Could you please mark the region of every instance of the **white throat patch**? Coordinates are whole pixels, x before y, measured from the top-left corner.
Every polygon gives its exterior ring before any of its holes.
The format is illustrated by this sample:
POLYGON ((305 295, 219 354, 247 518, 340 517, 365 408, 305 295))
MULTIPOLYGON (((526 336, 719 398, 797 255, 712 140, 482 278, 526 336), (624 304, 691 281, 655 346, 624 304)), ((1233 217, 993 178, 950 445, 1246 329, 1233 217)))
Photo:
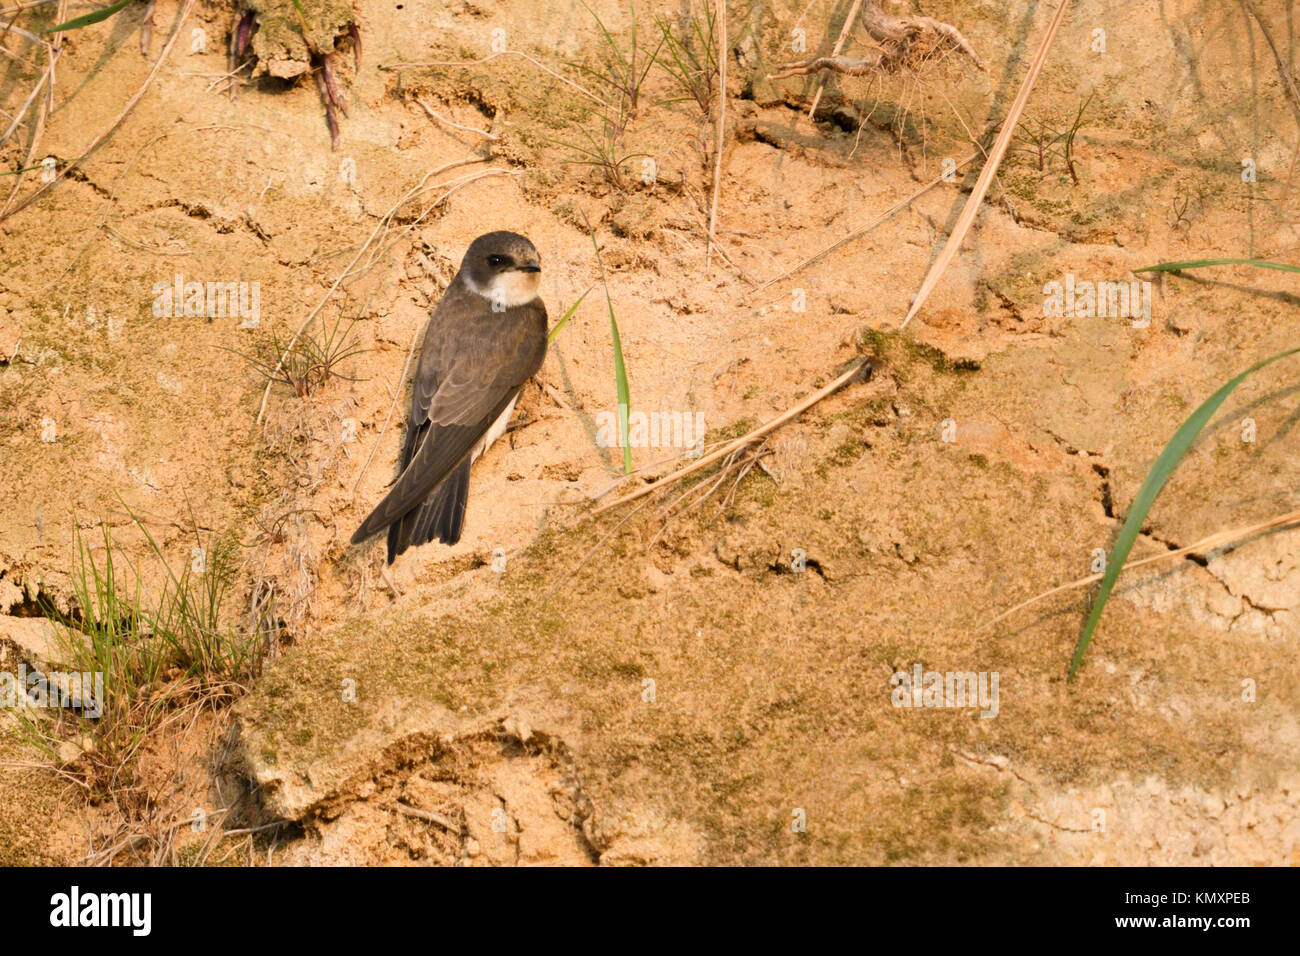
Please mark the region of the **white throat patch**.
POLYGON ((494 308, 500 311, 524 305, 537 298, 540 286, 540 273, 511 270, 496 275, 487 286, 480 285, 466 275, 466 280, 471 290, 493 303, 494 308))

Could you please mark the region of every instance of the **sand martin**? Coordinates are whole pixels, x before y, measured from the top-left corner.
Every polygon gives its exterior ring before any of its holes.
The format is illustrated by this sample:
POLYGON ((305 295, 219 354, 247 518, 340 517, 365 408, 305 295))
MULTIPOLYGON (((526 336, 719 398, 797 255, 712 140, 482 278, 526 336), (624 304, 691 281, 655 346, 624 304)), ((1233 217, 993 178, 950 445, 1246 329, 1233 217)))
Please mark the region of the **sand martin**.
POLYGON ((399 477, 393 487, 350 539, 354 545, 387 527, 387 560, 390 565, 401 552, 437 538, 444 544, 455 544, 462 534, 471 465, 505 430, 523 385, 541 368, 547 347, 547 313, 539 296, 540 260, 533 243, 517 233, 498 231, 479 236, 469 247, 457 273, 429 318, 417 370, 399 477))

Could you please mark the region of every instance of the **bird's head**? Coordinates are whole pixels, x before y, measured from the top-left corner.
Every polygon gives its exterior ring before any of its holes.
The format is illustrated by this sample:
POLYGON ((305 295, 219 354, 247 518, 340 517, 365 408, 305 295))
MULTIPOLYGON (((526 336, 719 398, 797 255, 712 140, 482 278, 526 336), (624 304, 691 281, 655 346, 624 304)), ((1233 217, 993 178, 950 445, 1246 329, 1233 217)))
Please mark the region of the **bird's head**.
POLYGON ((540 284, 540 258, 533 244, 523 236, 509 231, 496 231, 477 237, 470 246, 461 264, 460 272, 471 289, 492 302, 495 308, 502 309, 524 305, 536 298, 540 284))

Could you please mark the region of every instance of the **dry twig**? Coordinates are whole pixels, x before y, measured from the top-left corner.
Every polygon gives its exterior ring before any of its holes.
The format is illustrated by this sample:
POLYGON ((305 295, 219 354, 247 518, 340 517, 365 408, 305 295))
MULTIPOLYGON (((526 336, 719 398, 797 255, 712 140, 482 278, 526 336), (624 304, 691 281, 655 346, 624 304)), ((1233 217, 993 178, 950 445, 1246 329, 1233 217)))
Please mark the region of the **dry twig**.
POLYGON ((1055 36, 1062 22, 1070 0, 1061 1, 1025 78, 1010 108, 979 177, 946 242, 925 277, 900 327, 904 329, 921 307, 956 254, 979 209, 1014 133, 1031 91, 1041 71, 1055 36))
POLYGON ((719 34, 718 66, 719 72, 719 107, 713 190, 708 227, 708 237, 706 247, 706 271, 710 262, 716 237, 717 210, 720 192, 725 135, 725 129, 727 94, 726 75, 728 57, 727 50, 727 21, 725 0, 717 0, 717 19, 719 34))
MULTIPOLYGON (((1203 555, 1261 533, 1300 524, 1300 510, 1295 510, 1262 522, 1248 526, 1217 532, 1187 546, 1138 560, 1126 562, 1122 570, 1126 571, 1153 563, 1191 554, 1203 555)), ((987 628, 1019 611, 1057 593, 1082 587, 1100 580, 1104 577, 1104 573, 1096 573, 1050 589, 1016 605, 979 626, 979 630, 987 628)))

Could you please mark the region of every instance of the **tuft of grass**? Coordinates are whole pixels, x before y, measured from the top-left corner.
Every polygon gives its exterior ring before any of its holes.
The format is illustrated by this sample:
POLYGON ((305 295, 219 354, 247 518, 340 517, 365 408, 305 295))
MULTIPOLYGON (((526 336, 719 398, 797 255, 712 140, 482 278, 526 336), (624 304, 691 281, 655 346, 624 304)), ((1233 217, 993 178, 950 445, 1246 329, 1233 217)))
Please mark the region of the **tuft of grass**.
POLYGON ((228 606, 237 569, 237 545, 233 537, 212 535, 204 542, 195 526, 198 546, 180 574, 174 571, 144 524, 131 515, 165 570, 165 580, 154 603, 147 602, 142 571, 130 562, 106 525, 102 526, 102 542, 96 547, 77 534, 77 552, 72 574, 72 613, 63 616, 46 602, 41 611, 54 623, 56 668, 62 674, 80 675, 81 697, 77 711, 56 707, 47 712, 30 709, 19 710, 19 725, 24 736, 60 768, 59 773, 80 783, 94 800, 111 797, 126 808, 139 802, 134 779, 139 755, 150 736, 170 719, 205 704, 235 696, 259 672, 275 628, 271 616, 263 611, 246 630, 227 623, 228 606), (75 744, 76 757, 67 763, 66 744, 75 744))
POLYGON ((349 382, 357 379, 341 374, 337 368, 343 361, 369 351, 360 347, 352 332, 357 320, 351 320, 346 328, 340 333, 341 315, 331 327, 322 320, 319 333, 303 332, 290 347, 280 332, 275 330, 256 341, 252 353, 234 351, 248 362, 263 380, 288 386, 298 398, 307 398, 334 377, 349 382))
POLYGON ((567 166, 588 166, 602 171, 607 182, 623 193, 629 188, 623 172, 623 166, 632 160, 651 155, 643 152, 620 153, 619 141, 620 133, 613 121, 601 115, 601 129, 598 135, 586 128, 578 128, 586 144, 562 140, 545 140, 571 151, 577 157, 561 163, 567 166))
POLYGON ((1225 265, 1244 265, 1293 272, 1300 272, 1300 266, 1263 260, 1244 258, 1219 258, 1173 262, 1167 262, 1132 270, 1136 273, 1149 272, 1172 272, 1225 265))
POLYGON ((715 10, 710 2, 704 1, 702 17, 696 16, 694 11, 688 8, 678 21, 676 34, 672 20, 665 17, 657 18, 656 23, 662 35, 661 49, 666 55, 656 58, 658 63, 684 92, 681 101, 694 101, 706 117, 711 115, 713 102, 717 92, 718 66, 715 10))
POLYGON ((639 43, 636 9, 634 3, 629 4, 631 13, 630 50, 625 54, 619 43, 595 11, 583 0, 583 5, 598 27, 603 42, 600 68, 596 69, 577 63, 568 64, 613 92, 619 114, 614 124, 617 135, 621 134, 638 110, 641 89, 665 41, 661 38, 653 52, 646 53, 639 43))
POLYGON ((150 729, 157 724, 166 706, 166 695, 155 697, 142 691, 160 684, 163 661, 150 647, 138 575, 132 590, 124 591, 118 581, 117 549, 107 525, 103 529, 103 559, 99 562, 85 540, 77 533, 77 562, 72 574, 72 595, 76 617, 64 618, 47 605, 41 609, 55 624, 54 653, 65 672, 93 676, 87 684, 83 677, 82 704, 91 693, 97 718, 85 716, 69 725, 63 710, 55 711, 54 727, 45 713, 25 708, 18 711, 19 728, 25 738, 56 764, 63 762, 60 752, 65 739, 74 741, 82 751, 74 777, 97 799, 131 784, 134 761, 150 729))
POLYGON ((1200 405, 1178 429, 1162 451, 1139 489, 1117 538, 1098 592, 1070 663, 1067 679, 1072 680, 1096 629, 1099 619, 1153 503, 1166 482, 1196 438, 1230 393, 1253 373, 1281 359, 1300 352, 1300 346, 1262 360, 1231 379, 1200 405))
POLYGON ((1048 127, 1046 120, 1040 117, 1037 131, 1023 122, 1017 123, 1017 133, 1026 145, 1012 146, 1013 151, 1026 152, 1035 157, 1039 174, 1046 172, 1047 158, 1055 153, 1062 160, 1075 186, 1080 182, 1075 164, 1075 140, 1083 122, 1084 114, 1094 97, 1094 93, 1083 101, 1070 125, 1062 131, 1048 127))
POLYGON ((248 630, 232 626, 224 616, 239 568, 239 545, 234 535, 210 535, 205 543, 194 523, 195 545, 178 575, 150 531, 137 518, 136 522, 167 577, 157 608, 147 620, 157 653, 161 654, 169 668, 178 669, 205 690, 238 684, 259 674, 273 629, 265 607, 248 630))
POLYGON ((619 416, 619 435, 623 450, 624 464, 624 472, 630 474, 632 470, 631 452, 628 435, 629 427, 630 395, 620 334, 603 264, 603 260, 595 232, 583 210, 582 217, 593 243, 610 320, 615 369, 619 416))
POLYGON ((574 153, 578 157, 563 164, 590 166, 602 170, 608 183, 625 192, 628 185, 623 174, 623 165, 648 153, 624 153, 620 144, 639 107, 642 88, 664 43, 662 37, 653 51, 647 52, 640 43, 635 5, 631 6, 630 50, 626 52, 600 17, 584 0, 583 5, 597 25, 602 42, 599 52, 599 65, 595 67, 566 60, 567 65, 590 78, 594 85, 604 88, 604 96, 596 97, 610 112, 599 112, 600 128, 598 133, 586 128, 578 129, 585 143, 558 140, 552 142, 574 153))

